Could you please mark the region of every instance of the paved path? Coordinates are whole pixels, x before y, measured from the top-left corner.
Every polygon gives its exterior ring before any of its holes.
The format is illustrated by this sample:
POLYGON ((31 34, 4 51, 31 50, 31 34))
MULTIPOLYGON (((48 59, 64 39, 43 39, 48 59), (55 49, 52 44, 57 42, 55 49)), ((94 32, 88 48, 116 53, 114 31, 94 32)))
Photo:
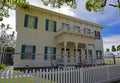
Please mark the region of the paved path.
POLYGON ((4 72, 2 73, 0 77, 3 78, 8 78, 10 73, 12 77, 13 73, 13 66, 8 66, 4 72), (4 74, 5 74, 5 75, 4 76, 4 74))
POLYGON ((8 68, 3 72, 7 74, 10 72, 13 73, 13 66, 8 66, 8 68))

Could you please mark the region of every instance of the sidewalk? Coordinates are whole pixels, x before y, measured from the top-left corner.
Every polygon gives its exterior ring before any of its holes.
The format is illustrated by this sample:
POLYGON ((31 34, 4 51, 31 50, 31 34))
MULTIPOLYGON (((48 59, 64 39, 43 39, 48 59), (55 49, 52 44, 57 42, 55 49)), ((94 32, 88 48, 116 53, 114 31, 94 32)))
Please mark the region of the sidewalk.
POLYGON ((3 78, 8 78, 10 73, 12 77, 13 73, 13 66, 8 66, 4 72, 2 73, 0 77, 3 78))

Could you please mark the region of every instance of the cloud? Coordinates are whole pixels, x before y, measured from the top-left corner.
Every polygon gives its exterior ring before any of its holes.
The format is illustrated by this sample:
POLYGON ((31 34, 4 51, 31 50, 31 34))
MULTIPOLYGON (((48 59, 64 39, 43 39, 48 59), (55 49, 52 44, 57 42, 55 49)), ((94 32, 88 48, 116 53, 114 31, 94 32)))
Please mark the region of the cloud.
POLYGON ((111 26, 115 25, 120 24, 120 20, 119 20, 112 22, 107 25, 107 26, 111 26))
POLYGON ((29 1, 30 4, 43 8, 53 11, 64 14, 71 16, 75 16, 74 17, 76 16, 75 12, 72 11, 72 8, 71 8, 67 6, 63 6, 60 8, 52 8, 49 4, 48 6, 44 6, 42 2, 39 0, 26 0, 29 1))
POLYGON ((104 50, 108 49, 107 48, 111 49, 113 45, 116 47, 119 45, 120 45, 120 35, 112 35, 114 36, 103 37, 103 42, 104 50))

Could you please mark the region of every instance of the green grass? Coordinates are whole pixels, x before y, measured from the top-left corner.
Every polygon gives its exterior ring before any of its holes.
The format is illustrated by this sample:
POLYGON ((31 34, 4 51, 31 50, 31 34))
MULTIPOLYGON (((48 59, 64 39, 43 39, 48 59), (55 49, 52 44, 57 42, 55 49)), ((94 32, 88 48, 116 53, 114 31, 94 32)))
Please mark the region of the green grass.
MULTIPOLYGON (((8 79, 8 78, 4 80, 5 79, 0 79, 0 83, 13 83, 14 80, 14 83, 36 83, 36 77, 35 76, 33 77, 28 77, 16 78, 12 78, 8 79)), ((41 80, 42 83, 46 83, 47 80, 42 78, 42 82, 41 80)), ((38 83, 40 83, 40 79, 38 79, 38 83)), ((48 82, 49 83, 51 83, 49 79, 48 82)), ((58 82, 53 82, 56 83, 58 82)))
POLYGON ((13 70, 13 73, 16 74, 23 74, 23 72, 15 70, 13 70))

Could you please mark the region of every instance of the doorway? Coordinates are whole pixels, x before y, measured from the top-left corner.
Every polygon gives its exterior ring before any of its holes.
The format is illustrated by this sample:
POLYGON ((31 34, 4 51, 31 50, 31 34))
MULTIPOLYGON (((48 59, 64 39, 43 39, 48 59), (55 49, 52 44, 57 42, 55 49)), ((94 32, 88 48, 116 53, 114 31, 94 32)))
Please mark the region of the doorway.
POLYGON ((82 49, 77 49, 77 57, 76 54, 76 48, 74 51, 74 59, 76 56, 78 60, 76 61, 79 63, 83 62, 82 61, 81 50, 82 49))
POLYGON ((92 50, 88 50, 88 53, 91 64, 92 64, 92 50))
MULTIPOLYGON (((68 49, 66 49, 66 54, 67 58, 66 56, 68 62, 70 62, 70 50, 68 49)), ((64 48, 61 49, 61 55, 62 53, 61 58, 64 58, 64 51, 65 53, 64 48)))

